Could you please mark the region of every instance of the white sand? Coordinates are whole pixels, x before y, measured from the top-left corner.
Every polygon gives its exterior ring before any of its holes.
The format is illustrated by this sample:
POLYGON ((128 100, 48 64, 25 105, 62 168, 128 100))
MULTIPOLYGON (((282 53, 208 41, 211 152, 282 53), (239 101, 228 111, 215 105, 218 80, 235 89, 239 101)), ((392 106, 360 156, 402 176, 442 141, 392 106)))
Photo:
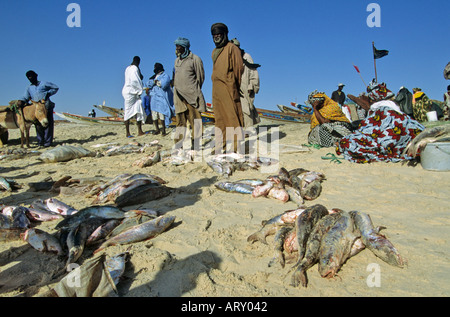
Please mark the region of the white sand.
MULTIPOLYGON (((290 286, 292 263, 283 268, 267 266, 273 254, 273 236, 267 237, 268 245, 247 242, 247 237, 259 229, 262 221, 296 207, 294 203, 220 191, 212 184, 221 178, 204 161, 178 166, 157 164, 143 169, 132 167, 132 163, 145 154, 126 154, 118 156, 82 158, 63 163, 40 163, 36 156, 0 162, 0 175, 22 183, 24 188, 12 193, 0 191, 0 203, 7 205, 28 205, 35 199, 44 199, 56 194, 29 191, 28 183, 41 181, 50 176, 54 181, 66 176, 78 179, 96 176, 111 178, 122 173, 147 173, 162 177, 174 191, 169 197, 123 209, 150 208, 176 216, 176 225, 154 239, 129 245, 108 247, 104 252, 112 256, 128 249, 131 255, 123 279, 119 284, 120 296, 184 296, 188 297, 245 296, 253 297, 344 296, 450 296, 450 214, 450 177, 448 172, 434 172, 425 170, 419 165, 414 167, 399 163, 376 163, 360 165, 343 160, 341 165, 321 158, 328 153, 336 153, 330 147, 298 153, 281 153, 280 166, 289 170, 300 167, 324 173, 326 177, 321 195, 315 201, 307 201, 307 205, 322 204, 328 208, 340 208, 347 211, 356 210, 370 214, 375 225, 388 227, 383 232, 408 261, 408 267, 402 269, 388 265, 366 250, 347 261, 335 279, 321 279, 316 265, 308 271, 309 284, 307 288, 290 286), (379 280, 373 280, 374 267, 379 269, 379 280), (371 285, 371 281, 380 281, 378 285, 371 285)), ((0 243, 0 296, 41 296, 59 281, 51 276, 65 263, 54 255, 38 252, 21 240, 0 243)), ((56 144, 80 145, 94 151, 93 145, 113 142, 128 143, 123 126, 92 126, 69 123, 58 123, 55 128, 56 144)), ((280 144, 301 145, 306 143, 309 125, 301 124, 280 125, 280 144)), ((55 196, 60 200, 78 209, 90 206, 92 201, 80 195, 69 197, 55 196)), ((173 145, 170 137, 148 135, 134 139, 142 144, 157 139, 168 150, 173 145)), ((230 180, 249 178, 265 179, 269 175, 256 171, 236 171, 230 180)), ((10 130, 11 143, 7 148, 20 147, 19 130, 10 130)), ((38 228, 51 232, 58 221, 39 224, 38 228)), ((78 264, 93 254, 91 250, 85 252, 78 264)), ((151 126, 145 125, 143 130, 151 130, 151 126)), ((31 133, 34 141, 35 132, 33 127, 31 133)), ((136 127, 132 125, 132 133, 136 133, 136 127)))

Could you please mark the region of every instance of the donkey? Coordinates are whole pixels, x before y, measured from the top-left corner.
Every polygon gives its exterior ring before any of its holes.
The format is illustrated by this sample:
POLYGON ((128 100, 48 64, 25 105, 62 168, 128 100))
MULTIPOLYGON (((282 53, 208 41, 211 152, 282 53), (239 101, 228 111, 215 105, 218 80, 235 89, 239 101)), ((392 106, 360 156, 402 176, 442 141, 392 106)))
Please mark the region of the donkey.
MULTIPOLYGON (((47 110, 45 106, 45 100, 41 100, 37 102, 32 101, 32 103, 23 107, 22 110, 18 109, 18 111, 10 109, 0 113, 0 134, 4 133, 8 129, 20 129, 21 135, 21 147, 24 148, 24 140, 27 147, 30 147, 29 142, 29 135, 30 127, 34 124, 39 124, 43 126, 43 127, 47 127, 49 123, 47 117, 47 110)), ((0 138, 0 147, 3 147, 3 143, 0 138)))

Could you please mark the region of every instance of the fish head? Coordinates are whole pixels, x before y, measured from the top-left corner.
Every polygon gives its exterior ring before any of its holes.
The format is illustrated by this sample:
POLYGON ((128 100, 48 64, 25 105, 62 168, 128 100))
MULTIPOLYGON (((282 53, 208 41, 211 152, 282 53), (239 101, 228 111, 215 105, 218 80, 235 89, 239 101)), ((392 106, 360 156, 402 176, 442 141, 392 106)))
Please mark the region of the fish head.
POLYGON ((320 259, 318 267, 319 274, 324 278, 333 278, 336 274, 340 267, 338 257, 335 255, 330 255, 332 256, 322 258, 320 259))

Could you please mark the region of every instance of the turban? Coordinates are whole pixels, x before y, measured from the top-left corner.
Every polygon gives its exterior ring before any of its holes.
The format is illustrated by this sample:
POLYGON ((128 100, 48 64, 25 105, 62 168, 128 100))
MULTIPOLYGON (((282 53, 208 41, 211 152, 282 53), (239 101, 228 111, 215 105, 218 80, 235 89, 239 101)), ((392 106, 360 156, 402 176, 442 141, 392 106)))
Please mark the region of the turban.
POLYGON ((157 74, 163 71, 164 71, 163 65, 159 63, 155 63, 154 68, 154 73, 157 74))
POLYGON ((187 49, 191 48, 190 47, 190 43, 188 39, 180 37, 178 37, 175 41, 175 45, 179 45, 187 49))
POLYGON ((190 43, 188 39, 180 37, 179 37, 174 41, 175 45, 178 45, 184 47, 185 49, 184 53, 179 57, 182 59, 188 56, 190 52, 189 47, 190 49, 190 43))
POLYGON ((221 23, 216 23, 211 26, 211 33, 212 35, 221 34, 228 34, 228 28, 225 24, 221 23))

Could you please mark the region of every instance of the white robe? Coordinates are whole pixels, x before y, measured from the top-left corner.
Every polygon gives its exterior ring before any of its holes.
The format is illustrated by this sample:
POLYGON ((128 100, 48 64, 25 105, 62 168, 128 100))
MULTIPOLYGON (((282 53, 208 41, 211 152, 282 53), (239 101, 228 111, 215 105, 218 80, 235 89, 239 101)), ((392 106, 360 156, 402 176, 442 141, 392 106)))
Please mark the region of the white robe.
POLYGON ((124 119, 125 121, 135 116, 137 121, 145 121, 146 117, 146 114, 143 108, 141 97, 143 90, 143 84, 140 78, 138 69, 136 65, 131 65, 126 68, 125 73, 125 83, 122 90, 122 95, 124 99, 124 119))

